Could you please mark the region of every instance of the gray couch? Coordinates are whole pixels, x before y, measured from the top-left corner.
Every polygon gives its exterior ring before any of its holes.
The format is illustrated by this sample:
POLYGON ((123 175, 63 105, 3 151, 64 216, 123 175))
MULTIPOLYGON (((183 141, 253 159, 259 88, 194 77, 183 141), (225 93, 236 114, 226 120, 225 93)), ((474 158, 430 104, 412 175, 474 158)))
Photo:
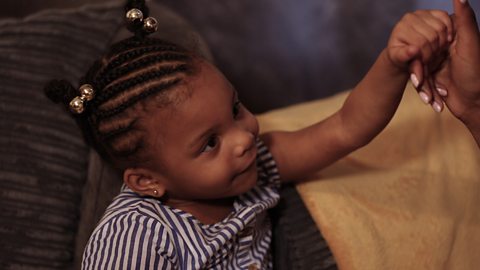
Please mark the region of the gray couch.
MULTIPOLYGON (((117 2, 64 10, 47 10, 22 19, 5 19, 0 21, 0 250, 0 269, 63 269, 78 268, 83 246, 109 201, 118 191, 122 180, 87 147, 71 118, 45 98, 41 88, 51 78, 64 78, 75 84, 95 58, 100 56, 112 42, 124 36, 122 6, 117 2)), ((390 28, 411 2, 393 3, 383 1, 365 14, 351 5, 360 5, 353 0, 340 2, 279 0, 263 1, 202 1, 168 0, 161 3, 168 8, 159 8, 154 14, 160 22, 159 35, 198 51, 215 62, 237 88, 245 104, 257 113, 281 106, 329 95, 352 86, 360 78, 384 44, 390 28), (363 20, 366 14, 384 14, 384 24, 363 20), (195 30, 172 10, 188 18, 195 30), (353 27, 358 21, 362 21, 362 28, 353 27)), ((276 236, 274 246, 278 269, 325 269, 332 266, 328 249, 293 188, 288 186, 284 191, 284 200, 273 213, 276 236)))

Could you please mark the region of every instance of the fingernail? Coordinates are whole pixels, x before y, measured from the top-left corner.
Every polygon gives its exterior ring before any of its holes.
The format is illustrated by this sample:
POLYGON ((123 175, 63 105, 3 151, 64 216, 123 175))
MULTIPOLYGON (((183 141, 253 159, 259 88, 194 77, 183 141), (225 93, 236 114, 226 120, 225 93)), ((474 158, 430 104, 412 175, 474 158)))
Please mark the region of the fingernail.
POLYGON ((436 111, 438 113, 442 112, 443 108, 443 106, 436 102, 435 101, 432 105, 432 106, 435 112, 436 111))
POLYGON ((439 95, 444 97, 448 95, 448 94, 447 90, 440 88, 437 87, 436 89, 439 94, 439 95))
POLYGON ((419 95, 421 99, 425 104, 429 104, 430 99, 428 95, 425 92, 421 91, 420 90, 419 95))
POLYGON ((413 84, 416 89, 419 85, 419 81, 417 77, 413 72, 410 77, 411 81, 413 84))
POLYGON ((460 3, 465 4, 467 3, 467 0, 460 0, 460 3))
POLYGON ((448 42, 452 42, 453 41, 453 37, 450 33, 447 38, 448 40, 448 42))

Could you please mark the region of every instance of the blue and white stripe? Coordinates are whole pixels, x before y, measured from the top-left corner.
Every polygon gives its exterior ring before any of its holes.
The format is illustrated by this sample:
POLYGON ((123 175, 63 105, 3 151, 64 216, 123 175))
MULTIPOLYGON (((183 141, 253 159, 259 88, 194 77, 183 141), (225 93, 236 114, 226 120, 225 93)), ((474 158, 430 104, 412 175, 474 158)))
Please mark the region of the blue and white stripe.
POLYGON ((86 270, 97 269, 241 269, 272 269, 270 250, 271 225, 266 211, 278 203, 279 195, 278 189, 280 180, 275 162, 263 142, 257 141, 257 163, 259 179, 256 187, 236 199, 234 203, 234 212, 228 218, 216 224, 204 225, 189 213, 164 205, 158 199, 142 197, 125 187, 108 208, 90 238, 83 255, 82 268, 86 270))

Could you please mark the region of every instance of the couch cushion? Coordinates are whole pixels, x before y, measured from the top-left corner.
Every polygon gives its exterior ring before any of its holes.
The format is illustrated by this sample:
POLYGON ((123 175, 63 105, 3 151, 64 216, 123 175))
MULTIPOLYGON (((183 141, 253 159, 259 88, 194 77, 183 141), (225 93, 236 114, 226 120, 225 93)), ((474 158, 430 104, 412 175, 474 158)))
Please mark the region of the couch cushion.
POLYGON ((73 10, 43 12, 21 20, 0 20, 0 203, 0 269, 64 269, 71 266, 73 260, 74 244, 79 216, 79 205, 86 177, 88 150, 77 127, 69 116, 44 96, 43 87, 48 80, 55 78, 65 78, 75 84, 91 63, 96 58, 104 51, 122 20, 121 8, 111 4, 73 10))

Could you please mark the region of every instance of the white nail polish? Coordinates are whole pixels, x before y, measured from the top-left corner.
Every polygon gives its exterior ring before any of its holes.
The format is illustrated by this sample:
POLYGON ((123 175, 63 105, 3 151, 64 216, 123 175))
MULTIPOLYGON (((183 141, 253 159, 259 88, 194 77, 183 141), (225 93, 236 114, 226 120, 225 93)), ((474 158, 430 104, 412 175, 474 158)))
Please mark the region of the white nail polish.
POLYGON ((421 91, 420 90, 419 95, 421 99, 425 104, 429 104, 430 99, 428 95, 425 92, 421 91))
POLYGON ((417 77, 413 72, 410 77, 410 79, 416 89, 419 85, 419 81, 417 77))
POLYGON ((444 97, 448 95, 448 94, 447 90, 440 88, 436 88, 436 89, 439 94, 439 95, 444 97))
POLYGON ((435 112, 436 111, 438 113, 442 112, 443 108, 439 103, 435 102, 432 104, 432 106, 435 112))

